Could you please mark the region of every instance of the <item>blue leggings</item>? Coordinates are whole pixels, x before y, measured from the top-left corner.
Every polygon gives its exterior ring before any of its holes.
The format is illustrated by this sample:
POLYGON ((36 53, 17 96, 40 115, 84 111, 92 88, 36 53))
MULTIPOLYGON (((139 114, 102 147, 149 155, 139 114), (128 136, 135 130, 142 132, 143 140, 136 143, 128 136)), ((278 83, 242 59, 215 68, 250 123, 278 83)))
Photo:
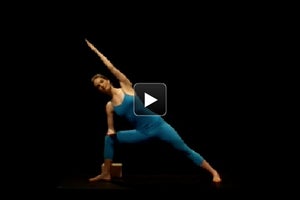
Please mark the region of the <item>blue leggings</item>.
POLYGON ((104 159, 113 159, 114 151, 114 147, 115 143, 136 143, 145 141, 153 138, 161 140, 170 144, 179 151, 184 153, 190 160, 198 166, 202 165, 204 158, 200 154, 196 152, 186 145, 175 129, 165 122, 161 124, 161 125, 151 129, 139 130, 136 129, 119 131, 113 135, 105 135, 104 154, 104 159))

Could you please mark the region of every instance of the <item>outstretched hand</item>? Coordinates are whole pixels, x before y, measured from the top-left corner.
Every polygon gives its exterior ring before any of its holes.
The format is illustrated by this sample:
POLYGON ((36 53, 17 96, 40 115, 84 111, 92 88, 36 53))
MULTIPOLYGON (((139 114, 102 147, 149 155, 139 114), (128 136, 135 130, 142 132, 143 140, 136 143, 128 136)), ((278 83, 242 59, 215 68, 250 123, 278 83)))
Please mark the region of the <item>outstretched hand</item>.
POLYGON ((92 50, 97 54, 106 66, 120 82, 126 83, 127 84, 131 86, 132 85, 130 81, 127 77, 114 66, 107 57, 102 54, 95 46, 86 39, 85 40, 87 44, 90 48, 92 50))
POLYGON ((96 51, 97 50, 95 46, 86 39, 85 40, 87 44, 91 49, 91 50, 96 51))
POLYGON ((107 56, 105 56, 91 43, 86 39, 85 40, 87 44, 91 49, 92 50, 97 54, 107 67, 113 67, 112 63, 105 57, 107 56))

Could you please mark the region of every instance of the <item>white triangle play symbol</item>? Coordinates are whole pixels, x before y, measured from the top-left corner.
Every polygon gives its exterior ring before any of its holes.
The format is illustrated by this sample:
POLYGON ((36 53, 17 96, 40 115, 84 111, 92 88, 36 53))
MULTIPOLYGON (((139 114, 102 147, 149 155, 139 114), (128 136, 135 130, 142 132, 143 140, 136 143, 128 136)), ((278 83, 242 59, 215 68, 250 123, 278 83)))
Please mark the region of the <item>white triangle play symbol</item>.
POLYGON ((144 93, 144 107, 146 107, 153 103, 157 101, 157 99, 146 93, 144 93))

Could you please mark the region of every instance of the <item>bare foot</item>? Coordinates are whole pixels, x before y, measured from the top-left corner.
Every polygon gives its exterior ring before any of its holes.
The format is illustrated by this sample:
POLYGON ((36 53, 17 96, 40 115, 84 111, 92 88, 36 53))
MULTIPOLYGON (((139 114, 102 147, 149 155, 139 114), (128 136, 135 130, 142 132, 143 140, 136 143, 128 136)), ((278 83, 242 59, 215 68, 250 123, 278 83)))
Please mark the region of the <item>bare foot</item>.
POLYGON ((213 175, 213 182, 216 183, 220 183, 222 181, 219 174, 217 173, 219 172, 215 172, 213 175))
POLYGON ((100 180, 107 181, 111 181, 111 176, 112 175, 103 173, 101 174, 89 179, 89 182, 102 181, 100 180))

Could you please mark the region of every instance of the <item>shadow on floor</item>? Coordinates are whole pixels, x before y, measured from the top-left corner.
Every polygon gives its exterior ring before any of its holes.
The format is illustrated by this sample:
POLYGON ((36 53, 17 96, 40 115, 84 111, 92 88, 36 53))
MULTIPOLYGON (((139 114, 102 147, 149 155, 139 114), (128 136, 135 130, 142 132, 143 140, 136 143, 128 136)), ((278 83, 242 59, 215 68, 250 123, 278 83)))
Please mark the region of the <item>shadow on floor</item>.
POLYGON ((207 193, 219 195, 227 194, 231 196, 238 192, 237 184, 235 184, 231 181, 224 178, 222 184, 216 185, 214 184, 206 177, 198 175, 191 175, 157 174, 155 175, 131 175, 126 177, 114 179, 110 182, 103 181, 90 183, 87 176, 83 176, 64 178, 56 188, 56 194, 61 195, 66 195, 66 197, 83 195, 84 198, 86 195, 95 194, 102 196, 107 196, 123 197, 128 195, 132 198, 137 197, 141 198, 140 195, 155 196, 158 194, 174 195, 179 194, 188 194, 187 198, 192 197, 189 195, 207 193))

